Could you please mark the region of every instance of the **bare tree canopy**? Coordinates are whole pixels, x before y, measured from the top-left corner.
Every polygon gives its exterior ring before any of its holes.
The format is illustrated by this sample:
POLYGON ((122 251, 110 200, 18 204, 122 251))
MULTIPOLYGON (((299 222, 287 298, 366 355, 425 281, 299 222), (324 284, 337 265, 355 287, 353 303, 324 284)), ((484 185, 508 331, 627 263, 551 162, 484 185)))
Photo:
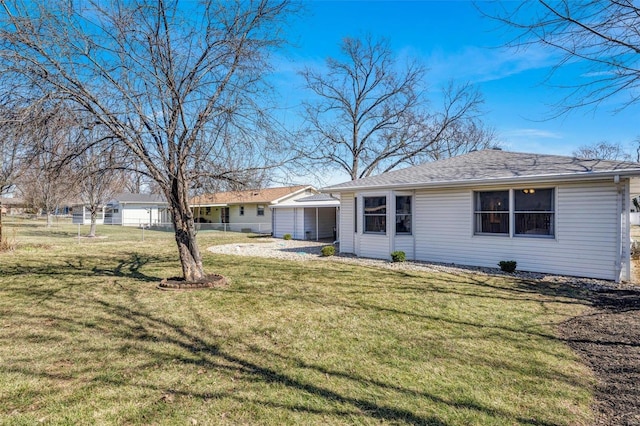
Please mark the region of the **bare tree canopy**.
POLYGON ((548 1, 540 0, 527 2, 501 3, 498 9, 484 11, 487 15, 516 30, 518 35, 508 45, 525 48, 534 45, 552 49, 560 55, 553 71, 572 63, 581 62, 588 66, 583 71, 581 77, 572 84, 561 86, 569 90, 559 105, 558 115, 577 107, 597 106, 604 100, 615 96, 620 109, 637 104, 640 98, 640 7, 637 2, 629 0, 548 1))
POLYGON ((120 144, 113 146, 110 134, 100 125, 95 126, 78 116, 75 125, 70 126, 83 149, 71 159, 70 163, 72 176, 76 183, 76 190, 78 197, 83 204, 83 209, 87 208, 90 214, 90 228, 87 237, 95 237, 98 214, 106 203, 116 194, 123 192, 127 176, 125 171, 130 169, 126 163, 128 159, 126 153, 119 152, 120 144))
POLYGON ((481 95, 469 85, 458 87, 451 85, 444 89, 442 109, 429 112, 423 91, 426 69, 413 60, 403 65, 395 58, 386 40, 374 40, 371 36, 361 39, 345 38, 341 46, 343 59, 328 58, 324 70, 305 69, 301 72, 307 87, 316 96, 305 103, 304 116, 310 128, 309 133, 315 140, 313 147, 307 155, 311 160, 327 163, 338 167, 355 179, 390 170, 400 165, 457 153, 467 142, 469 150, 491 143, 493 133, 484 129, 478 119, 479 109, 483 102, 481 95), (474 132, 473 138, 459 137, 474 132))
POLYGON ((611 143, 606 141, 602 141, 591 145, 586 145, 580 146, 577 150, 573 152, 573 155, 580 158, 584 158, 606 160, 620 160, 631 161, 631 154, 627 153, 620 143, 611 143))
POLYGON ((269 131, 270 120, 259 100, 265 71, 269 69, 267 54, 283 42, 279 38, 282 21, 290 6, 287 0, 272 2, 267 0, 182 2, 175 0, 104 1, 100 0, 30 2, 2 1, 0 20, 0 68, 3 78, 26 82, 23 90, 33 97, 37 91, 43 96, 56 97, 89 114, 140 161, 145 170, 158 185, 169 202, 184 278, 197 281, 205 276, 200 253, 195 240, 193 217, 188 204, 190 184, 202 175, 234 181, 237 170, 227 168, 229 156, 242 155, 244 167, 259 169, 265 167, 272 154, 282 152, 277 135, 269 131))

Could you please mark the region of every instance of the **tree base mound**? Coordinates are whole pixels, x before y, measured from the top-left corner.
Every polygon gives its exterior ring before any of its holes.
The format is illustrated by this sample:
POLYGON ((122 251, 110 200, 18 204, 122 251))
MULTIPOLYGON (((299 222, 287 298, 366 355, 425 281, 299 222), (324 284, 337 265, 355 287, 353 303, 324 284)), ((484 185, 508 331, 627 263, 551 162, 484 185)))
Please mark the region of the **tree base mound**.
POLYGON ((225 287, 229 284, 227 280, 224 276, 217 274, 209 274, 200 280, 194 281, 185 281, 185 279, 181 277, 174 277, 163 279, 158 286, 159 289, 164 290, 192 290, 225 287))

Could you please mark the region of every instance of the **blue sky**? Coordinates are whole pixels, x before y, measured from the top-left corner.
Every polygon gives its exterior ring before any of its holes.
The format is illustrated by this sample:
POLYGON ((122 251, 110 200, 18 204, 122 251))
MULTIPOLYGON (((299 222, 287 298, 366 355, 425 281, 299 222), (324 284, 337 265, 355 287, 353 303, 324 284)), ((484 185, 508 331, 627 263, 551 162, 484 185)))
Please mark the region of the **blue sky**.
MULTIPOLYGON (((553 120, 545 120, 552 113, 552 105, 567 93, 544 84, 545 78, 554 64, 554 53, 537 47, 524 52, 509 51, 501 47, 509 37, 509 33, 494 22, 480 15, 472 3, 465 1, 305 1, 306 11, 291 27, 289 39, 298 47, 289 49, 284 58, 279 59, 280 77, 286 80, 288 89, 284 95, 284 100, 293 106, 302 93, 303 82, 294 72, 304 66, 321 67, 327 57, 339 55, 339 46, 343 37, 369 35, 386 37, 397 55, 417 58, 430 70, 428 74, 429 87, 434 90, 434 99, 440 88, 450 80, 460 83, 470 82, 477 86, 484 95, 486 113, 483 117, 484 123, 496 129, 499 141, 506 150, 552 154, 569 155, 580 146, 605 141, 624 144, 633 153, 633 140, 640 135, 638 105, 614 114, 619 105, 614 98, 594 110, 582 109, 553 120)), ((558 82, 574 82, 586 77, 577 62, 564 68, 555 76, 558 82)))

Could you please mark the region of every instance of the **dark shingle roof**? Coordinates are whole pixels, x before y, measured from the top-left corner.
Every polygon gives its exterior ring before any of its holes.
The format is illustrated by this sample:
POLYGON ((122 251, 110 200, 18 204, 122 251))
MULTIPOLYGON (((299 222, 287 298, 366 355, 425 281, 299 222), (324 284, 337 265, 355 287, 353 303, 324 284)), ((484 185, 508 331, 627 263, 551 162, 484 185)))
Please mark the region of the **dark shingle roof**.
POLYGON ((384 188, 457 185, 467 183, 483 184, 527 180, 574 178, 588 178, 603 174, 611 174, 615 173, 640 176, 640 163, 591 159, 583 159, 565 156, 519 153, 500 150, 488 149, 420 165, 322 188, 326 192, 337 192, 355 189, 370 188, 384 188))

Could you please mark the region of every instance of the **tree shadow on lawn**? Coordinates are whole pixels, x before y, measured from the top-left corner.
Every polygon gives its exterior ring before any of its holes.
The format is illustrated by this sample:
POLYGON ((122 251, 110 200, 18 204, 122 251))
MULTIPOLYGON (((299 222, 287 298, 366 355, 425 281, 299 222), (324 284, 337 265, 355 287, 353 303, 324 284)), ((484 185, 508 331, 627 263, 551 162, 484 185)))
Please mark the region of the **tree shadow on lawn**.
MULTIPOLYGON (((400 384, 361 376, 355 372, 340 371, 309 363, 297 358, 255 346, 248 346, 248 352, 233 353, 233 348, 223 349, 215 342, 224 338, 202 323, 193 330, 140 308, 133 308, 133 304, 121 304, 102 298, 91 298, 82 302, 94 305, 93 312, 101 312, 99 324, 91 333, 108 333, 109 340, 120 346, 121 351, 135 350, 147 354, 148 365, 131 367, 136 370, 145 369, 171 362, 217 371, 224 371, 235 377, 242 374, 249 382, 258 381, 281 386, 290 392, 301 393, 321 399, 327 408, 314 407, 313 402, 305 404, 257 396, 242 396, 243 392, 199 392, 196 386, 181 383, 169 388, 137 376, 129 377, 124 374, 92 371, 90 367, 82 367, 74 373, 61 374, 38 370, 26 363, 20 363, 18 367, 0 366, 0 371, 7 373, 18 373, 56 381, 66 381, 65 387, 76 387, 72 393, 62 392, 54 398, 70 398, 69 405, 73 405, 74 395, 89 395, 95 387, 108 386, 145 388, 157 393, 157 402, 166 394, 206 400, 227 398, 243 403, 251 403, 289 411, 293 414, 303 412, 324 416, 342 416, 346 421, 353 416, 394 423, 441 426, 448 424, 436 416, 423 416, 411 410, 393 406, 393 400, 367 398, 332 389, 302 378, 285 373, 275 366, 283 364, 275 358, 300 370, 312 371, 326 376, 350 381, 356 389, 377 388, 384 394, 395 392, 422 399, 427 403, 439 404, 479 413, 497 420, 544 426, 552 426, 549 422, 528 418, 520 418, 511 413, 477 403, 466 398, 448 400, 436 394, 405 387, 400 384), (78 374, 85 374, 91 378, 77 378, 78 374)), ((68 321, 68 329, 87 326, 84 319, 65 318, 66 313, 43 313, 42 319, 50 318, 58 323, 68 321)), ((162 411, 147 413, 144 423, 162 420, 162 411)), ((67 402, 55 400, 65 406, 67 402)), ((141 418, 132 418, 133 423, 141 418)))
MULTIPOLYGON (((0 273, 4 276, 35 277, 39 276, 50 277, 85 277, 89 276, 126 278, 146 282, 159 282, 162 278, 143 273, 140 269, 150 264, 169 264, 175 265, 175 258, 170 256, 152 256, 133 252, 124 255, 128 257, 110 258, 105 258, 100 255, 87 255, 77 256, 73 261, 65 260, 60 264, 48 258, 34 265, 37 262, 30 261, 28 265, 14 264, 0 266, 0 273)), ((71 285, 72 280, 67 280, 71 285)))

